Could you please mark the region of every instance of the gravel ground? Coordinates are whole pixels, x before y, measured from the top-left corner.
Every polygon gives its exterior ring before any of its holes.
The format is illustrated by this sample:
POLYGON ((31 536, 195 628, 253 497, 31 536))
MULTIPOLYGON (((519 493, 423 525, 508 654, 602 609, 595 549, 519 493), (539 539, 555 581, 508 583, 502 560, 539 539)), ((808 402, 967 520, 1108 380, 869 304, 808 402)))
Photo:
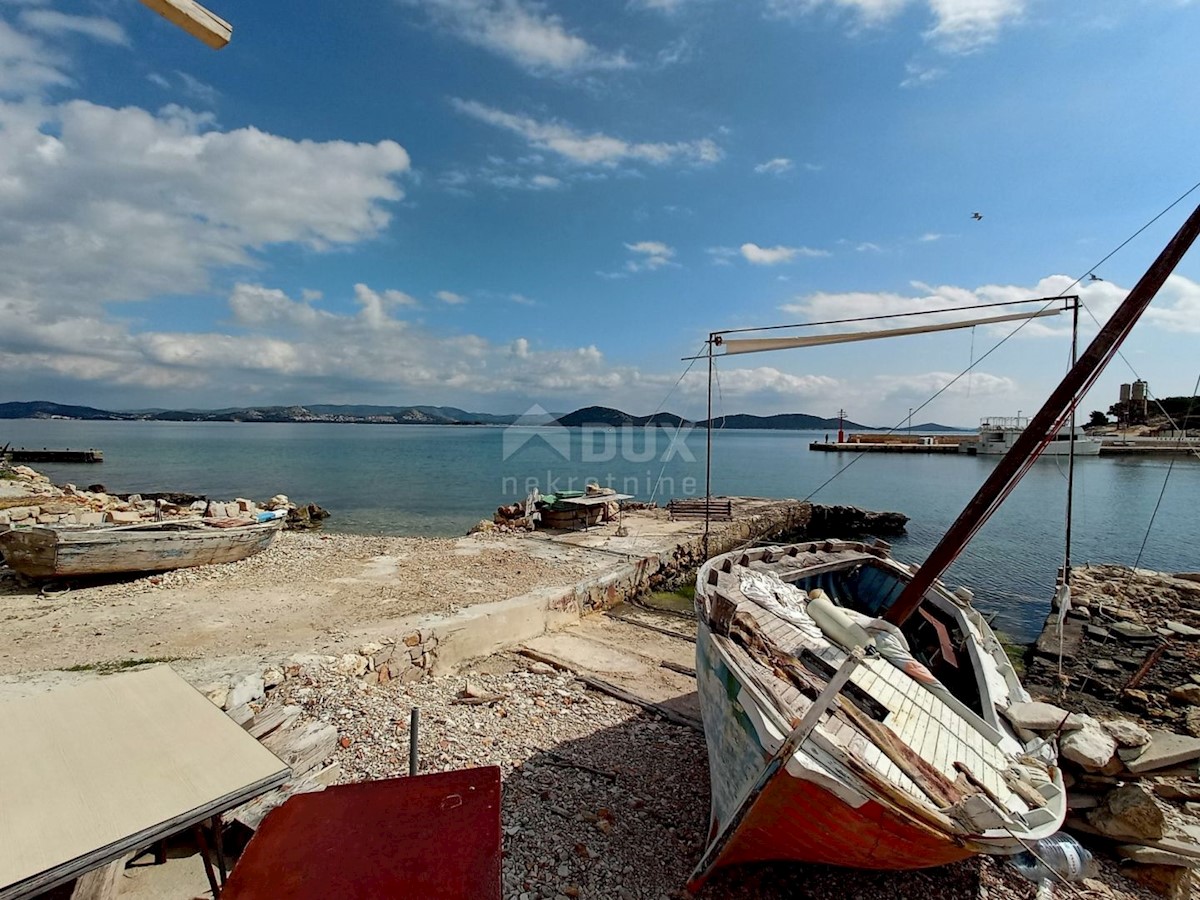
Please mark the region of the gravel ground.
POLYGON ((73 582, 69 593, 40 597, 37 588, 21 586, 9 570, 0 568, 0 617, 6 640, 0 644, 0 675, 143 658, 191 659, 245 655, 285 656, 292 652, 336 652, 341 635, 416 614, 448 614, 464 606, 500 600, 551 585, 567 585, 612 562, 605 554, 563 550, 553 545, 512 536, 432 539, 284 532, 269 550, 237 563, 185 569, 142 577, 73 582))
MULTIPOLYGON (((409 708, 421 708, 420 757, 423 772, 496 764, 503 770, 504 896, 509 900, 556 900, 578 898, 655 900, 685 898, 682 887, 700 854, 707 826, 709 784, 704 738, 692 730, 654 719, 639 709, 588 690, 568 674, 526 670, 524 662, 496 656, 471 672, 405 685, 366 686, 350 680, 288 681, 278 689, 282 698, 336 724, 343 739, 337 757, 344 783, 406 774, 409 708), (469 682, 480 692, 503 696, 491 705, 458 705, 452 702, 469 682)), ((978 898, 1033 898, 1034 888, 1004 865, 985 858, 918 873, 878 873, 819 866, 759 866, 718 872, 700 895, 703 900, 783 900, 787 898, 917 898, 963 900, 978 898)), ((1125 879, 1107 862, 1096 878, 1056 895, 1139 900, 1153 896, 1125 879)))

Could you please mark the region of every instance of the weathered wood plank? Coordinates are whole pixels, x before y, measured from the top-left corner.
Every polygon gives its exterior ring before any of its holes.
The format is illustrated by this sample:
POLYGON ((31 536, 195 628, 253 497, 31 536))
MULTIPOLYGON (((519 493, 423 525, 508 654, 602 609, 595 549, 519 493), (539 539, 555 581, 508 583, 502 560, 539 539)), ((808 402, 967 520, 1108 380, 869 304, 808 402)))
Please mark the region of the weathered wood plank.
POLYGON ((233 26, 193 0, 140 0, 143 4, 186 32, 214 49, 220 49, 230 42, 233 26))

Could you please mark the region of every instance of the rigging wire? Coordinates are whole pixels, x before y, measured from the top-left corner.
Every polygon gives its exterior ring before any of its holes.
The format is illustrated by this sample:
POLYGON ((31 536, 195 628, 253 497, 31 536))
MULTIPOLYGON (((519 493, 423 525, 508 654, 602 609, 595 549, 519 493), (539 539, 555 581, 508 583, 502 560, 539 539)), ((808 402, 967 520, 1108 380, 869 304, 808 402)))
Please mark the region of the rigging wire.
MULTIPOLYGON (((935 400, 952 386, 964 377, 1024 328, 1033 319, 1026 319, 973 362, 918 406, 912 412, 919 412, 935 400)), ((861 451, 805 497, 802 502, 807 502, 865 456, 867 451, 861 451)), ((1060 295, 1048 299, 1039 311, 1047 309, 1056 301, 1064 298, 1060 295)), ((904 418, 898 423, 887 430, 885 434, 895 433, 903 426, 904 418)))
MULTIPOLYGON (((709 341, 707 338, 702 345, 699 353, 691 358, 687 367, 652 414, 651 418, 662 410, 668 400, 677 389, 689 373, 698 359, 702 358, 702 354, 709 341)), ((664 458, 657 478, 650 494, 648 502, 653 503, 661 485, 669 458, 664 458)), ((668 447, 674 447, 683 425, 683 417, 678 417, 675 432, 672 438, 672 442, 668 447)))

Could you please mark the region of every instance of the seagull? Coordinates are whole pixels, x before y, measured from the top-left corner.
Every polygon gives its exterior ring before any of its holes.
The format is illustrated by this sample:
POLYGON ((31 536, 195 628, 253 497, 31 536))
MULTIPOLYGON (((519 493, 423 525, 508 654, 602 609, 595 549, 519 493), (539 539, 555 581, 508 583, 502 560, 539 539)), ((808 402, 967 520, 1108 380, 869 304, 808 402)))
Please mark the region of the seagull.
POLYGON ((1093 273, 1089 273, 1089 277, 1090 281, 1095 282, 1105 281, 1093 273))
POLYGON ((982 220, 983 217, 981 213, 977 212, 974 212, 971 217, 972 219, 977 220, 982 220))

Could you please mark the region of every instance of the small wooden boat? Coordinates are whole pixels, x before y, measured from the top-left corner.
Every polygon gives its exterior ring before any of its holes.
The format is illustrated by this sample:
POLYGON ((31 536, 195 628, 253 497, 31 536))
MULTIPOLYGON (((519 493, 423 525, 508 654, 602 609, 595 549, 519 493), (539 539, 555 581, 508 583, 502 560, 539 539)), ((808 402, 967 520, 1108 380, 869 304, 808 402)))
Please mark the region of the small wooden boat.
POLYGON ((282 518, 263 523, 229 519, 187 519, 126 526, 44 526, 14 529, 0 533, 0 551, 8 565, 17 572, 32 578, 76 577, 129 572, 151 572, 238 561, 266 549, 282 529, 282 518))
POLYGON ((1053 747, 1039 740, 1022 741, 997 711, 1027 698, 999 641, 969 601, 969 592, 952 593, 939 584, 927 593, 920 613, 899 629, 880 625, 878 619, 911 579, 910 568, 890 558, 885 545, 827 541, 723 554, 704 564, 697 577, 697 677, 710 763, 712 802, 709 846, 689 886, 697 890, 714 867, 755 861, 786 860, 880 869, 906 869, 941 865, 981 852, 1010 854, 1059 830, 1066 812, 1065 791, 1053 747), (826 619, 809 592, 835 613, 826 619), (877 653, 881 635, 889 643, 877 653), (871 652, 854 651, 865 642, 871 652))

